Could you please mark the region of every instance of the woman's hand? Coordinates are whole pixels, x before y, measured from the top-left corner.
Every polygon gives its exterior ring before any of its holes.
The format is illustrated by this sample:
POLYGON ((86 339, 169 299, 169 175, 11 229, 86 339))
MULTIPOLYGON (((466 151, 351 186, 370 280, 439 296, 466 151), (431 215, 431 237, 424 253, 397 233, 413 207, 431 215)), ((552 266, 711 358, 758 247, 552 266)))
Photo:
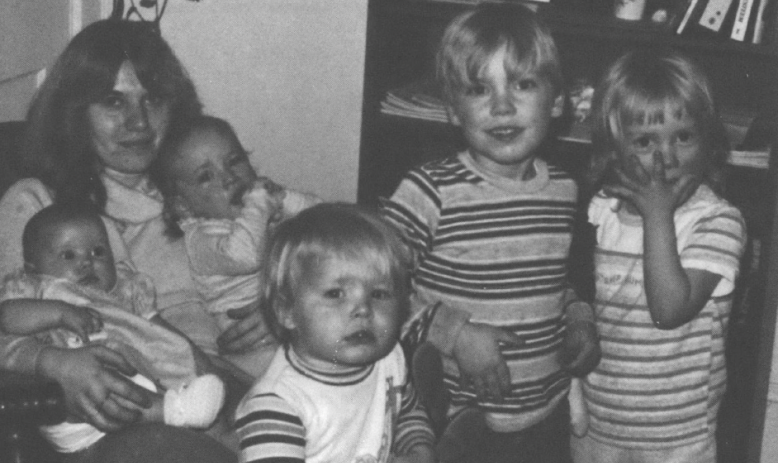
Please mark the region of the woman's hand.
POLYGON ((516 346, 521 346, 525 342, 513 333, 485 324, 468 322, 464 325, 457 338, 453 351, 463 382, 471 382, 479 399, 486 399, 501 400, 510 390, 510 374, 506 363, 500 351, 500 343, 505 343, 516 346))
POLYGON ((221 353, 236 354, 246 352, 274 341, 273 335, 269 331, 266 326, 259 310, 258 303, 241 308, 227 311, 227 315, 234 320, 239 320, 216 339, 221 353))
POLYGON ((134 422, 140 417, 141 409, 151 407, 151 399, 148 392, 125 377, 135 375, 135 371, 121 354, 107 347, 100 345, 91 345, 76 349, 62 349, 54 347, 47 347, 38 355, 37 372, 45 378, 54 380, 62 387, 65 397, 66 407, 70 415, 81 421, 87 422, 103 431, 113 431, 134 422))

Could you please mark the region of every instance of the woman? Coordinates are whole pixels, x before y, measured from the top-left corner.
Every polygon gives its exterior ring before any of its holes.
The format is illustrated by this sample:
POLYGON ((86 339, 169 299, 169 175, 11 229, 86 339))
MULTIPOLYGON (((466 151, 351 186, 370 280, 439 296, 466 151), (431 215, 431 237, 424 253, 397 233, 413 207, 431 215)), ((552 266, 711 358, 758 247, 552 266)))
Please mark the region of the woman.
MULTIPOLYGON (((169 128, 202 111, 193 83, 166 42, 145 23, 104 20, 92 24, 76 35, 60 56, 30 105, 22 163, 28 177, 14 184, 0 201, 0 275, 8 274, 23 265, 20 249, 22 228, 36 211, 54 202, 74 201, 93 205, 104 214, 115 258, 131 260, 139 270, 151 276, 157 287, 159 308, 163 317, 208 353, 235 352, 262 341, 258 312, 248 308, 233 315, 241 321, 217 340, 215 326, 205 312, 191 280, 182 241, 170 241, 163 233, 162 200, 146 174, 169 128)), ((64 389, 69 414, 112 433, 98 444, 102 447, 76 461, 111 461, 128 451, 143 452, 136 461, 154 461, 171 454, 182 461, 229 461, 235 457, 202 434, 164 426, 126 426, 136 419, 138 407, 149 406, 145 391, 115 372, 131 373, 129 365, 118 353, 97 345, 77 350, 61 350, 45 346, 27 338, 0 337, 0 369, 34 373, 56 380, 64 389)))

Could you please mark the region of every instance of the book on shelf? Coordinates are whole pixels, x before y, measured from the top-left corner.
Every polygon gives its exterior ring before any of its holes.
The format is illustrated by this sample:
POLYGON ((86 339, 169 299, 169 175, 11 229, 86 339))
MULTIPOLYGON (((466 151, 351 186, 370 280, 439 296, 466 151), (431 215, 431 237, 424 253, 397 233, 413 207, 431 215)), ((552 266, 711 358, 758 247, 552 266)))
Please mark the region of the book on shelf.
POLYGON ((732 7, 734 0, 709 0, 703 11, 698 24, 715 32, 719 32, 731 7, 732 7))
POLYGON ((381 103, 381 113, 397 116, 447 123, 449 122, 448 116, 445 105, 435 84, 430 80, 420 80, 399 88, 388 91, 385 98, 381 103))
POLYGON ((745 41, 749 20, 754 2, 754 0, 738 0, 734 23, 730 37, 732 39, 738 41, 745 41))
POLYGON ((765 11, 768 3, 775 0, 760 0, 758 5, 756 9, 756 15, 754 23, 754 32, 752 38, 752 44, 760 44, 763 40, 766 20, 765 11))

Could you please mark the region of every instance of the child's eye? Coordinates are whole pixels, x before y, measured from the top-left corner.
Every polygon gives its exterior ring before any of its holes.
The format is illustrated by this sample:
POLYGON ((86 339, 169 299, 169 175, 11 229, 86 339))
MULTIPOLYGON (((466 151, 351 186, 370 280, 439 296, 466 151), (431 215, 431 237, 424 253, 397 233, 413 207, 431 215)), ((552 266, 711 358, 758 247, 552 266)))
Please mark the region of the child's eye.
POLYGON ((695 142, 696 141, 696 137, 694 132, 690 131, 684 131, 677 134, 677 141, 681 144, 691 144, 695 142))
POLYGON ((636 138, 632 141, 632 145, 636 148, 640 150, 645 150, 651 147, 651 141, 650 137, 646 136, 641 136, 636 138))
POLYGON ((76 258, 76 253, 72 250, 65 250, 60 253, 60 258, 67 261, 72 260, 76 258))
POLYGON ((94 248, 92 252, 92 256, 96 258, 103 258, 107 256, 108 254, 107 248, 106 248, 102 246, 99 246, 94 248))
POLYGON ((530 90, 534 89, 538 87, 538 82, 534 79, 524 78, 526 79, 520 79, 516 81, 515 85, 518 89, 526 91, 526 90, 530 90))
POLYGON ((329 289, 324 292, 324 296, 327 298, 336 299, 341 298, 344 294, 343 290, 340 288, 333 288, 329 289))

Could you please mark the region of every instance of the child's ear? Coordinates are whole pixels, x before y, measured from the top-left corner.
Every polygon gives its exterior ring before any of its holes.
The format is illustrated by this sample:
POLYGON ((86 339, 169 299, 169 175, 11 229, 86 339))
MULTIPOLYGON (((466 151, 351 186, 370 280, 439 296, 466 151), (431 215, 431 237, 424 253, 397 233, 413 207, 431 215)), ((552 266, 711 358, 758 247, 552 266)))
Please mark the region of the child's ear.
POLYGON ((454 110, 450 105, 446 105, 446 110, 450 123, 454 125, 455 126, 461 126, 461 122, 459 118, 454 110))
POLYGON ((551 114, 552 118, 556 118, 561 116, 563 114, 565 101, 565 94, 561 94, 556 97, 553 105, 551 114))
POLYGON ((284 328, 291 331, 297 327, 292 313, 292 309, 285 297, 279 296, 273 306, 274 311, 279 324, 284 328))

